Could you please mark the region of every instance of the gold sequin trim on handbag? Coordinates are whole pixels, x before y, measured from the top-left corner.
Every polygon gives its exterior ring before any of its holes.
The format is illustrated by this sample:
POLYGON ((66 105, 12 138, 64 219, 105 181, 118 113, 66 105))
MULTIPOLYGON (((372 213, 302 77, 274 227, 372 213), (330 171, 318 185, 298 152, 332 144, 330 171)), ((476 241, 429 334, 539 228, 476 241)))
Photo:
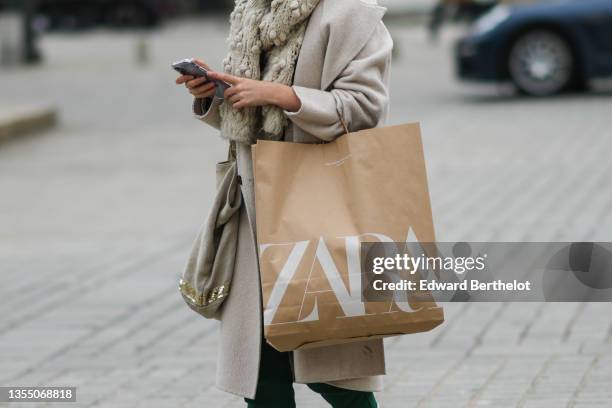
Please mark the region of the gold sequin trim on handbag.
POLYGON ((228 295, 230 283, 229 281, 221 285, 214 288, 207 293, 200 293, 189 283, 183 280, 180 280, 179 285, 179 289, 184 298, 190 302, 193 306, 200 307, 205 307, 220 300, 225 298, 228 295))

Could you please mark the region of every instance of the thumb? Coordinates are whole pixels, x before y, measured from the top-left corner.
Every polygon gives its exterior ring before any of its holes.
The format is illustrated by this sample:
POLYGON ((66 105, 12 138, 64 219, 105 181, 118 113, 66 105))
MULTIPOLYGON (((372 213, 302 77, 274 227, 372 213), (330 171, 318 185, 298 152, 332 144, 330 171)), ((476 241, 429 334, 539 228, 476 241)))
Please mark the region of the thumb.
POLYGON ((236 83, 241 79, 237 77, 232 75, 220 72, 214 71, 209 71, 208 75, 211 79, 224 81, 232 85, 236 83))

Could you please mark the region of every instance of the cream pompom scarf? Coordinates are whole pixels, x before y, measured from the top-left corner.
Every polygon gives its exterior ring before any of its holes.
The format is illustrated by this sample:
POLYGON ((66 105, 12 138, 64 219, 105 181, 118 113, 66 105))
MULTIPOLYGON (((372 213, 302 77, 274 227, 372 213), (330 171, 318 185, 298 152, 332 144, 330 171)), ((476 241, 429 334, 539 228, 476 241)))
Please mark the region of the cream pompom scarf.
MULTIPOLYGON (((230 17, 230 35, 229 39, 230 51, 223 63, 225 72, 237 76, 289 85, 292 85, 296 62, 302 45, 308 19, 320 0, 236 0, 236 5, 230 17)), ((235 110, 227 100, 220 107, 222 136, 240 143, 255 143, 258 138, 273 140, 281 140, 288 121, 280 107, 272 106, 235 110)))

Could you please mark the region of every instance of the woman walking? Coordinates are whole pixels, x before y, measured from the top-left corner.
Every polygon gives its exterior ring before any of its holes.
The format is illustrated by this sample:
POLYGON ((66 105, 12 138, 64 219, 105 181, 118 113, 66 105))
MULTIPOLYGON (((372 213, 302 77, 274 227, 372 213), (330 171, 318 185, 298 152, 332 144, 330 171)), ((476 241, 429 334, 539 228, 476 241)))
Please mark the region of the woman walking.
MULTIPOLYGON (((382 21, 385 10, 373 0, 237 0, 230 18, 230 51, 223 63, 223 72, 210 72, 210 79, 230 83, 222 99, 215 96, 215 82, 181 75, 175 82, 185 85, 195 98, 193 108, 195 115, 204 122, 220 130, 222 137, 235 143, 237 168, 242 196, 238 232, 238 240, 231 289, 220 311, 221 326, 217 370, 217 387, 244 397, 249 407, 295 407, 293 382, 306 384, 334 407, 377 407, 373 392, 381 389, 385 365, 382 339, 283 353, 274 350, 263 339, 261 294, 255 233, 256 219, 252 168, 251 145, 260 139, 305 143, 328 142, 345 133, 343 122, 353 131, 375 127, 385 119, 388 108, 388 79, 393 43, 382 21)), ((198 60, 199 64, 208 69, 206 63, 198 60)))

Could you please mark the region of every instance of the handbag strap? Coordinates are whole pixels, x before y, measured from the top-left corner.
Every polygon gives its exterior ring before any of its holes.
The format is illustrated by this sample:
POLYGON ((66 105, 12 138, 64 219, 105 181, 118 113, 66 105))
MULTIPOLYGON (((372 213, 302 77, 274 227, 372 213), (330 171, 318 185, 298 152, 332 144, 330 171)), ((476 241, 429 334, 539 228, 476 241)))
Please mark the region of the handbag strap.
POLYGON ((232 140, 230 140, 229 143, 228 152, 228 156, 227 160, 230 161, 236 160, 237 155, 236 150, 236 142, 232 140))

